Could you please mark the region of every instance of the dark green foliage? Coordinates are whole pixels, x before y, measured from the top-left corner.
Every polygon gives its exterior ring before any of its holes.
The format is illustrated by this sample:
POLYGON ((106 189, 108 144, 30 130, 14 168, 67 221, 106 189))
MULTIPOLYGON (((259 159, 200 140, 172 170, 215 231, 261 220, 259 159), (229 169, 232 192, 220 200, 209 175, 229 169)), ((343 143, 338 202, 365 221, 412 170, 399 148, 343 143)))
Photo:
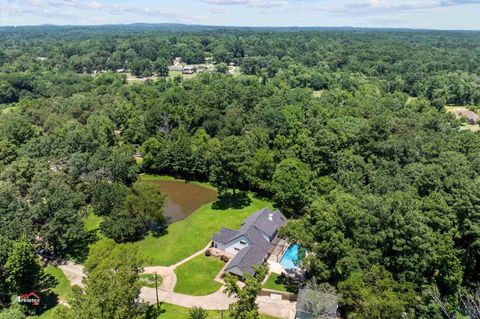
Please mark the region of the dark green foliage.
POLYGON ((255 273, 253 276, 247 273, 244 281, 246 285, 242 288, 237 284, 238 278, 233 275, 229 274, 226 275, 225 280, 226 286, 225 293, 238 299, 229 306, 230 312, 230 317, 233 319, 259 319, 258 306, 256 303, 256 298, 262 288, 264 280, 268 270, 267 266, 259 265, 255 268, 255 273))
POLYGON ((112 241, 103 241, 98 244, 93 246, 91 253, 85 264, 85 270, 87 274, 85 281, 85 286, 81 288, 77 286, 74 287, 74 296, 70 307, 63 307, 56 310, 55 317, 67 319, 74 318, 80 319, 95 318, 121 318, 144 319, 149 307, 145 304, 137 301, 140 291, 139 276, 143 270, 142 265, 143 261, 138 253, 138 248, 131 244, 123 244, 117 245, 112 241), (108 297, 104 297, 107 291, 108 297))
MULTIPOLYGON (((12 300, 16 297, 27 293, 34 292, 44 298, 48 293, 48 289, 55 285, 55 280, 52 276, 45 274, 38 260, 33 244, 24 235, 16 240, 9 240, 0 236, 0 311, 11 304, 12 300)), ((20 314, 28 311, 28 307, 32 312, 35 307, 30 305, 25 305, 25 307, 20 307, 15 310, 12 309, 11 313, 12 319, 14 314, 21 318, 20 314)), ((39 310, 43 307, 41 307, 35 310, 39 310)))
POLYGON ((461 312, 457 290, 476 285, 480 280, 480 159, 480 134, 458 129, 461 122, 444 113, 444 104, 463 104, 474 110, 479 108, 479 34, 474 32, 444 32, 348 30, 267 30, 179 26, 106 26, 93 29, 73 27, 1 28, 0 59, 0 235, 10 240, 24 234, 41 249, 53 250, 59 256, 85 256, 90 236, 83 231, 83 220, 90 208, 103 217, 102 232, 119 242, 137 240, 149 230, 163 232, 165 224, 160 208, 164 199, 158 191, 136 183, 139 170, 211 182, 224 194, 215 205, 220 208, 245 206, 246 191, 252 190, 272 199, 280 210, 294 218, 281 232, 308 251, 301 263, 310 278, 340 287, 348 298, 340 306, 348 318, 396 317, 401 311, 418 318, 439 318, 441 314, 427 291, 435 286, 451 312, 461 312), (165 77, 175 56, 188 64, 202 63, 211 56, 220 72, 206 72, 187 79, 165 77), (139 76, 158 75, 158 80, 126 83, 125 75, 112 72, 122 68, 139 76), (223 74, 228 63, 234 63, 242 74, 223 74), (138 151, 144 160, 138 166, 133 156, 138 151), (229 190, 242 190, 238 196, 231 196, 229 190), (45 54, 46 61, 36 59, 45 54))
POLYGON ((100 225, 103 233, 108 237, 113 239, 117 242, 124 242, 138 240, 147 231, 152 230, 159 233, 163 230, 166 224, 166 220, 163 214, 163 208, 165 197, 161 192, 159 186, 143 182, 138 182, 133 185, 131 190, 118 186, 110 185, 108 191, 112 193, 101 192, 101 195, 111 197, 112 203, 109 205, 101 205, 102 212, 106 213, 104 222, 100 225))
POLYGON ((189 312, 189 319, 207 319, 208 317, 208 313, 203 308, 199 307, 193 307, 189 312))

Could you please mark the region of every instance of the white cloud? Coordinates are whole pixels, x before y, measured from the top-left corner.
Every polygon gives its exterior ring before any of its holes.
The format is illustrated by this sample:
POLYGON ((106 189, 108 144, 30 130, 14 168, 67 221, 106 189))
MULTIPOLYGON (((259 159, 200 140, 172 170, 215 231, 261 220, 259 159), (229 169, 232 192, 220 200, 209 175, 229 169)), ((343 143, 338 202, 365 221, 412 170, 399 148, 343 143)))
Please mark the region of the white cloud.
POLYGON ((288 5, 288 0, 202 0, 205 2, 210 4, 221 5, 241 5, 250 7, 261 8, 268 8, 279 7, 288 5))
POLYGON ((8 15, 14 15, 18 16, 25 15, 30 15, 48 17, 64 18, 80 20, 91 20, 93 15, 110 15, 139 16, 155 18, 161 18, 169 21, 185 23, 189 23, 202 21, 201 17, 194 15, 186 15, 180 11, 146 7, 120 5, 114 3, 98 1, 64 0, 6 0, 7 4, 3 4, 4 0, 0 0, 2 5, 2 10, 8 15))
POLYGON ((229 12, 230 11, 224 8, 214 8, 208 11, 214 14, 228 14, 229 12))

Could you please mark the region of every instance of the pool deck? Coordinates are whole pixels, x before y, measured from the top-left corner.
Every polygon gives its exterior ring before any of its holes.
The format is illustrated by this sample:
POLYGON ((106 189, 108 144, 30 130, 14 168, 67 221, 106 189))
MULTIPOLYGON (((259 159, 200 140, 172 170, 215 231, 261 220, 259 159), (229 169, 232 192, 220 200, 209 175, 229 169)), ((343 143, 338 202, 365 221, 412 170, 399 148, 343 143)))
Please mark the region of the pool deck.
POLYGON ((280 259, 281 260, 284 254, 290 245, 291 244, 287 241, 283 239, 278 239, 273 243, 274 247, 267 261, 267 262, 269 266, 270 272, 278 274, 286 273, 285 267, 284 266, 280 264, 280 259))

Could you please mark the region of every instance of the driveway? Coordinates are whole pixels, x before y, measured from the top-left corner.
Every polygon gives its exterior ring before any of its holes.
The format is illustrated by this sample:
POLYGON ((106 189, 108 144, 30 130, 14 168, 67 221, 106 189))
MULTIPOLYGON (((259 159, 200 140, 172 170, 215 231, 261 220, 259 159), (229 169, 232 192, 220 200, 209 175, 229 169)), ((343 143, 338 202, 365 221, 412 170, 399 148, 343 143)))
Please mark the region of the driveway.
MULTIPOLYGON (((194 296, 176 293, 174 291, 176 280, 174 269, 180 265, 188 261, 205 252, 207 247, 174 265, 167 267, 162 266, 144 267, 144 273, 156 273, 163 278, 162 284, 158 291, 159 302, 164 302, 189 308, 197 306, 209 310, 227 310, 229 306, 235 299, 227 296, 223 291, 226 288, 223 286, 217 291, 212 294, 204 296, 194 296)), ((259 306, 259 313, 279 318, 292 319, 295 317, 295 303, 290 301, 273 299, 265 296, 260 296, 256 298, 259 306)), ((82 286, 84 277, 83 266, 68 261, 65 265, 59 266, 69 280, 72 285, 77 285, 82 286)), ((155 288, 142 287, 139 298, 151 304, 156 304, 156 295, 155 288)))

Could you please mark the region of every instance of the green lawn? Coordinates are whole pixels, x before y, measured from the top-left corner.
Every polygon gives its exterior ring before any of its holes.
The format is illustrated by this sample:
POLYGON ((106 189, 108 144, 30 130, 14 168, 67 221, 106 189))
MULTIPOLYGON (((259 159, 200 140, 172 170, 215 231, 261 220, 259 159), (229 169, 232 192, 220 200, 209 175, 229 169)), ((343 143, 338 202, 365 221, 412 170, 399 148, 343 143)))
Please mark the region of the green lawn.
POLYGON ((71 286, 69 281, 61 269, 57 267, 49 265, 45 268, 45 272, 53 276, 57 279, 58 283, 53 289, 52 289, 55 294, 57 294, 60 299, 68 300, 72 295, 72 291, 71 286))
POLYGON ((106 237, 107 236, 103 235, 99 229, 100 225, 103 221, 103 217, 95 215, 91 209, 88 215, 84 220, 84 227, 86 231, 96 231, 96 233, 99 239, 105 239, 106 237))
POLYGON ((176 181, 183 181, 201 186, 211 189, 216 191, 216 188, 211 184, 207 182, 205 182, 191 181, 182 179, 178 179, 174 177, 166 175, 153 175, 146 173, 144 173, 140 175, 140 180, 155 180, 176 181))
MULTIPOLYGON (((159 315, 157 319, 189 319, 189 311, 190 309, 170 304, 164 303, 161 306, 162 313, 159 315)), ((221 311, 214 311, 208 310, 208 319, 221 319, 221 311)), ((259 319, 275 319, 275 318, 267 316, 260 315, 259 319)), ((224 311, 224 319, 229 319, 228 311, 224 311)))
POLYGON ((225 264, 219 258, 213 257, 208 257, 202 254, 189 261, 175 269, 175 272, 177 276, 177 281, 174 290, 176 292, 191 295, 208 295, 218 290, 221 286, 221 284, 213 280, 225 264))
POLYGON ((287 289, 284 284, 281 283, 280 279, 280 275, 273 273, 271 273, 271 274, 267 280, 264 285, 264 288, 274 290, 280 291, 287 292, 287 289))
POLYGON ((56 308, 57 307, 55 307, 46 311, 39 316, 32 316, 29 318, 36 319, 55 319, 54 312, 56 308))
POLYGON ((245 218, 254 212, 267 206, 271 206, 270 202, 255 197, 250 194, 244 198, 244 203, 232 203, 225 200, 220 200, 214 203, 207 204, 203 206, 186 219, 174 223, 167 228, 167 232, 164 236, 155 237, 151 235, 147 236, 144 240, 137 242, 141 252, 148 258, 147 265, 159 265, 168 266, 180 261, 205 247, 211 239, 214 233, 220 230, 222 226, 237 229, 245 218))
MULTIPOLYGON (((68 280, 61 269, 57 267, 49 265, 45 268, 45 272, 53 276, 57 279, 58 283, 52 290, 57 295, 59 299, 62 299, 66 301, 71 298, 73 294, 72 289, 68 280)), ((32 319, 55 319, 54 311, 58 305, 46 311, 39 316, 31 316, 32 319)))
MULTIPOLYGON (((142 286, 153 288, 157 287, 156 286, 155 281, 155 275, 153 274, 141 274, 140 277, 140 281, 142 284, 142 286)), ((160 275, 157 275, 157 283, 158 287, 160 287, 162 283, 163 279, 160 275)))

